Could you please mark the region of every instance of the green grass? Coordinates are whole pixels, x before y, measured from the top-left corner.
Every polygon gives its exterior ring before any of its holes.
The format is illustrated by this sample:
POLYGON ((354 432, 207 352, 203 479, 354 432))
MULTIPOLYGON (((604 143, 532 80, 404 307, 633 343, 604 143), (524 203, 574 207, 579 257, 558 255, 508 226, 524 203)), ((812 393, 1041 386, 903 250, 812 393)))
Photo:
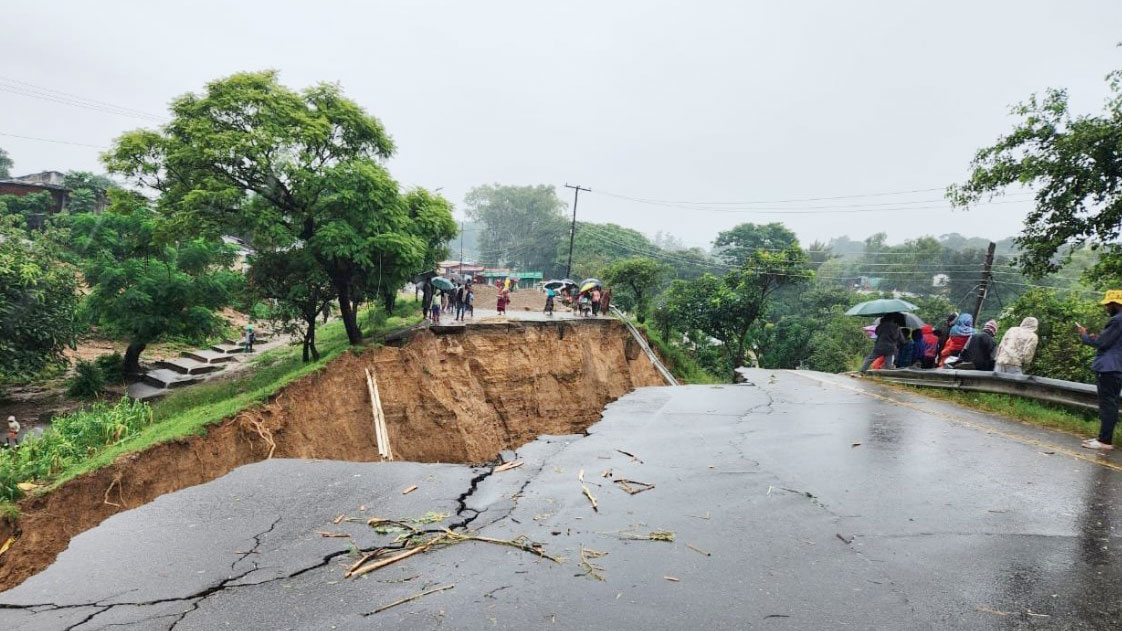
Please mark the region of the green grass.
POLYGON ((728 381, 710 373, 701 367, 690 355, 688 350, 679 346, 671 344, 664 340, 654 327, 649 327, 644 324, 635 323, 635 326, 643 332, 652 346, 674 376, 680 381, 691 384, 716 384, 727 383, 728 381))
MULTIPOLYGON (((37 481, 50 483, 45 489, 50 490, 81 474, 104 467, 123 454, 142 451, 157 444, 204 433, 207 427, 230 417, 245 409, 264 402, 283 387, 304 376, 322 369, 326 364, 349 348, 344 328, 339 320, 320 326, 317 332, 317 346, 321 355, 320 361, 302 363, 300 346, 288 346, 268 351, 253 359, 254 368, 235 378, 220 380, 189 387, 171 394, 151 406, 151 423, 119 441, 107 445, 103 442, 89 448, 86 456, 37 481)), ((394 315, 389 317, 378 309, 368 309, 359 319, 365 336, 370 337, 400 327, 414 324, 420 320, 419 310, 414 301, 400 301, 394 315)), ((13 505, 0 502, 0 515, 14 511, 13 505)))
MULTIPOLYGON (((951 402, 981 411, 1007 417, 1030 424, 1064 431, 1085 436, 1097 435, 1099 424, 1096 412, 1062 406, 1011 395, 928 388, 920 388, 912 386, 895 386, 929 397, 951 402)), ((1119 443, 1122 439, 1122 424, 1115 431, 1114 442, 1119 443)))

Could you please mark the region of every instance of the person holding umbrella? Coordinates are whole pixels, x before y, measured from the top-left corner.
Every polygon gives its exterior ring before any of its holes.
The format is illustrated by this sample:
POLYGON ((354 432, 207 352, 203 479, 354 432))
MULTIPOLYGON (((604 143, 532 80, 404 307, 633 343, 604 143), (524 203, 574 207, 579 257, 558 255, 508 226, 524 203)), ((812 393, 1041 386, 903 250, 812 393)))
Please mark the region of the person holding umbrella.
POLYGON ((1097 377, 1096 382, 1101 425, 1098 437, 1083 441, 1082 447, 1102 451, 1114 450, 1113 435, 1119 412, 1119 400, 1122 393, 1122 290, 1109 290, 1101 302, 1110 317, 1102 332, 1097 335, 1089 334, 1083 325, 1075 323, 1082 342, 1096 348, 1096 354, 1091 366, 1097 377))
POLYGON ((894 369, 894 361, 899 345, 905 343, 905 339, 900 329, 900 322, 905 321, 901 313, 891 313, 882 317, 875 330, 876 338, 872 351, 865 359, 860 371, 863 375, 877 358, 883 358, 885 369, 894 369))

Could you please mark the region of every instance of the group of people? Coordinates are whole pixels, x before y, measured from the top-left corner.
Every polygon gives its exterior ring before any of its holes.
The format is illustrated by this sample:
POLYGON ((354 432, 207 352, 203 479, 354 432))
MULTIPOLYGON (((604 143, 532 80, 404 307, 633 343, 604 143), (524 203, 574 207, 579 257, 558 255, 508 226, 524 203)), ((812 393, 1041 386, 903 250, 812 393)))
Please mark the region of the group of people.
POLYGON ((425 318, 435 324, 439 324, 442 313, 454 314, 454 321, 463 321, 465 317, 474 317, 474 292, 470 283, 459 285, 449 291, 439 290, 439 301, 434 297, 425 318))
POLYGON ((545 288, 546 302, 543 312, 552 316, 555 306, 555 299, 560 296, 563 304, 567 305, 574 311, 583 316, 589 317, 608 312, 611 300, 611 289, 596 285, 585 291, 577 291, 574 286, 565 286, 558 290, 551 288, 545 288))
POLYGON ((1038 321, 1033 317, 1025 317, 1019 326, 1011 328, 998 344, 997 337, 999 325, 995 320, 988 320, 980 330, 975 328, 972 313, 949 314, 942 329, 936 329, 929 323, 909 330, 906 318, 903 313, 891 313, 882 317, 875 330, 876 339, 872 350, 866 358, 861 369, 862 374, 871 368, 944 368, 967 369, 1015 374, 1023 373, 1033 359, 1038 341, 1037 333, 1038 321))

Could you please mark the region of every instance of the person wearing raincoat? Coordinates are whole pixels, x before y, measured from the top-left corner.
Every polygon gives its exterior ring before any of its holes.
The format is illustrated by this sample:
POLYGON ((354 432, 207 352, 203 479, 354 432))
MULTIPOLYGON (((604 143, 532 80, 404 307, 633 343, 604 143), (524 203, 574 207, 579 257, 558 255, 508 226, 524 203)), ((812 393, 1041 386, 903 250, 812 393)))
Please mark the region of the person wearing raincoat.
POLYGON ((1038 343, 1038 336, 1036 332, 1038 328, 1038 320, 1031 316, 1023 319, 1020 325, 1012 328, 1006 333, 997 347, 995 371, 999 373, 1014 374, 1022 374, 1032 362, 1038 343))
POLYGON ((950 327, 947 340, 939 356, 939 367, 946 367, 948 358, 958 355, 965 347, 967 343, 974 334, 973 321, 973 316, 969 313, 962 313, 957 318, 954 324, 950 327))
POLYGON ((921 367, 927 369, 934 368, 939 350, 939 337, 934 331, 932 325, 928 324, 924 324, 921 328, 923 343, 923 352, 919 358, 921 367))

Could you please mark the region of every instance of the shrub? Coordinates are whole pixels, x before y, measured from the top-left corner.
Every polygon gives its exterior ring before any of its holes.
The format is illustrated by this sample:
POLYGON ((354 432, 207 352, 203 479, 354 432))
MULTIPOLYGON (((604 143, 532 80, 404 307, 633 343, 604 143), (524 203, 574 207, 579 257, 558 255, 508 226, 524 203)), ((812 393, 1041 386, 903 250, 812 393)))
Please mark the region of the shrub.
POLYGON ((28 434, 17 449, 0 449, 0 501, 14 502, 23 495, 16 484, 27 481, 43 480, 85 460, 105 448, 131 437, 152 422, 152 413, 148 404, 124 397, 116 403, 98 402, 86 408, 55 418, 50 426, 40 435, 28 434))
POLYGON ((76 366, 76 375, 69 380, 67 392, 70 396, 82 398, 93 398, 100 394, 106 383, 106 378, 97 362, 79 360, 76 366))
POLYGON ((113 384, 124 383, 126 376, 124 370, 124 361, 123 356, 119 353, 116 352, 99 356, 95 361, 97 366, 103 373, 106 383, 113 384))

